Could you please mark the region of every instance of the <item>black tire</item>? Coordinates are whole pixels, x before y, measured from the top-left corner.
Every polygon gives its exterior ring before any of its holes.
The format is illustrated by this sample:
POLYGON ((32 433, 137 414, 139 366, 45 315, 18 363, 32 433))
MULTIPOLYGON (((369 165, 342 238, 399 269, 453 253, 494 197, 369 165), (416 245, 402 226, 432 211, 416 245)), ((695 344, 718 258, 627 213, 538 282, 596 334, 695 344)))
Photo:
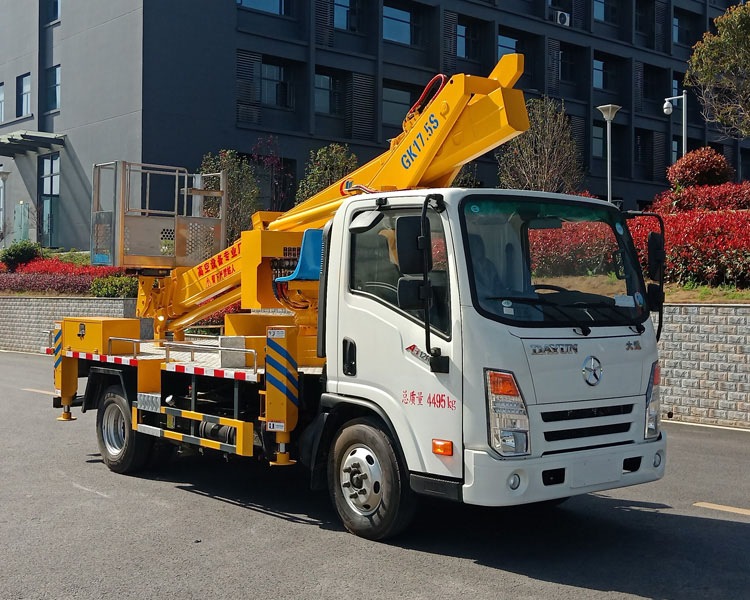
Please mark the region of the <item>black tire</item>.
POLYGON ((98 405, 96 424, 98 445, 103 461, 111 471, 123 474, 136 472, 145 466, 153 446, 153 437, 132 431, 131 408, 124 396, 120 386, 112 385, 105 390, 98 405))
POLYGON ((364 418, 346 423, 335 436, 329 455, 328 470, 329 489, 333 503, 346 529, 358 536, 373 540, 382 540, 400 533, 408 526, 414 515, 416 507, 416 498, 409 485, 408 471, 398 458, 393 442, 376 419, 364 418), (346 468, 351 469, 347 474, 342 471, 346 468))

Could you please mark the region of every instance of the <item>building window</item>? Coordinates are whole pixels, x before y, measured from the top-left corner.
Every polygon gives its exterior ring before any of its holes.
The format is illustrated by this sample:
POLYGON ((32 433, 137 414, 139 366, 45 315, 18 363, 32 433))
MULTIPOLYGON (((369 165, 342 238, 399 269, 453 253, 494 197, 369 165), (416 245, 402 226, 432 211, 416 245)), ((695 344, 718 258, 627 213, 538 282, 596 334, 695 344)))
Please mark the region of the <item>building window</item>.
POLYGON ((653 144, 653 132, 649 130, 636 129, 634 141, 634 161, 636 169, 636 176, 641 179, 653 180, 653 163, 654 159, 653 144))
POLYGON ((60 66, 58 65, 47 69, 45 74, 46 88, 45 106, 47 111, 58 110, 60 107, 60 66))
POLYGON ((46 23, 51 23, 59 20, 60 16, 60 0, 43 0, 42 4, 44 13, 43 14, 46 23))
POLYGON ((674 163, 677 161, 680 156, 681 149, 682 145, 682 137, 673 137, 671 147, 671 158, 672 158, 671 162, 674 163))
POLYGON ((40 179, 42 195, 59 195, 60 159, 59 152, 39 157, 42 164, 40 179))
POLYGON ((672 97, 677 96, 681 94, 680 90, 682 83, 682 74, 678 77, 673 77, 672 82, 672 97))
POLYGON ((604 143, 605 129, 603 125, 594 124, 592 130, 592 156, 595 158, 604 158, 604 143))
POLYGON ((594 19, 598 21, 610 23, 617 23, 617 4, 612 0, 594 0, 594 19))
POLYGON ((601 90, 609 90, 611 91, 615 89, 615 75, 611 60, 606 60, 602 57, 593 59, 593 88, 601 90))
POLYGON ((38 238, 42 245, 48 247, 57 245, 57 225, 58 205, 60 190, 60 153, 54 153, 39 157, 39 189, 40 193, 38 207, 39 216, 38 223, 38 238))
POLYGON ((643 82, 643 94, 644 98, 654 101, 662 100, 667 90, 666 87, 667 81, 666 72, 659 68, 648 65, 644 65, 643 82))
POLYGON ((573 47, 569 45, 560 43, 559 62, 559 81, 575 82, 575 76, 578 63, 576 60, 576 53, 573 47))
POLYGON ((293 108, 293 98, 292 87, 288 80, 288 68, 280 65, 263 63, 262 66, 261 89, 261 101, 263 105, 275 106, 285 108, 293 108))
POLYGON ((692 24, 692 20, 689 13, 675 9, 673 17, 673 43, 690 46, 695 42, 692 24))
POLYGON ((636 0, 636 4, 635 27, 637 32, 646 35, 652 35, 654 32, 654 27, 655 17, 653 0, 636 0))
POLYGON ((457 57, 470 60, 479 60, 479 41, 478 37, 477 24, 460 18, 457 25, 457 36, 456 51, 457 57))
POLYGON ((557 10, 568 13, 572 13, 572 0, 548 0, 547 4, 551 10, 557 10))
POLYGON ((383 90, 383 122, 387 124, 400 125, 406 116, 412 105, 411 94, 408 90, 384 87, 383 90))
POLYGON ((236 0, 237 5, 248 8, 279 15, 286 15, 287 4, 286 0, 236 0))
POLYGON ((341 79, 329 74, 315 73, 315 112, 320 113, 334 115, 343 115, 342 86, 341 79))
POLYGON ((499 34, 497 38, 498 54, 498 59, 505 55, 510 54, 516 53, 518 49, 518 40, 512 37, 500 34, 499 34))
POLYGON ((22 117, 31 114, 31 80, 30 73, 29 73, 16 77, 16 117, 22 117))
POLYGON ((334 0, 334 27, 338 29, 358 32, 358 21, 357 0, 334 0))
POLYGON ((0 123, 1 123, 5 120, 4 117, 4 102, 5 96, 4 87, 4 83, 0 82, 0 123))
POLYGON ((383 39, 410 45, 419 45, 421 41, 421 27, 419 15, 412 11, 391 6, 385 5, 383 8, 383 39))

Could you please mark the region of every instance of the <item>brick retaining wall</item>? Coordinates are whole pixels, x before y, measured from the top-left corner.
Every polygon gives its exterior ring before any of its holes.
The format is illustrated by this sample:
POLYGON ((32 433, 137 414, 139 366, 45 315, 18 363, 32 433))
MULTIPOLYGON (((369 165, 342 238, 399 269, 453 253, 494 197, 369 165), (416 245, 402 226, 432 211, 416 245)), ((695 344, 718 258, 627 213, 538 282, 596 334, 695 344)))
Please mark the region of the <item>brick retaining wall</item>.
POLYGON ((665 305, 665 323, 660 344, 660 357, 662 368, 661 404, 664 420, 668 422, 667 412, 672 412, 672 420, 750 428, 750 305, 684 305, 665 305))
POLYGON ((42 331, 53 328, 55 320, 71 316, 92 316, 135 317, 136 299, 77 297, 52 297, 0 296, 0 349, 37 352, 48 343, 47 337, 42 331))
MULTIPOLYGON (((685 305, 665 306, 665 322, 660 348, 662 371, 661 403, 664 420, 670 420, 666 413, 672 413, 672 420, 750 428, 750 305, 685 305)), ((67 316, 100 316, 135 317, 135 299, 28 297, 0 297, 0 349, 18 350, 36 352, 47 343, 43 330, 52 328, 54 320, 67 316)), ((148 324, 144 323, 141 337, 149 337, 148 324)))

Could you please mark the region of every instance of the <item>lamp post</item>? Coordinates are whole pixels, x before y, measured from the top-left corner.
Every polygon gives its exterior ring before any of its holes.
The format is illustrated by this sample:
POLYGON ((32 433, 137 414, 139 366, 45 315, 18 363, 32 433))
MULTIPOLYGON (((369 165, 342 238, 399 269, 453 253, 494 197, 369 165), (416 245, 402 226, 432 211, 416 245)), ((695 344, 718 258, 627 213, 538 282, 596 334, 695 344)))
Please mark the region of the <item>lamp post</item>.
POLYGON ((608 202, 612 203, 612 185, 611 162, 611 124, 616 114, 622 107, 618 105, 610 104, 599 106, 597 108, 602 114, 607 124, 607 186, 608 192, 607 196, 608 202))
POLYGON ((682 125, 683 157, 687 152, 687 93, 685 89, 682 94, 683 95, 665 98, 665 102, 663 106, 663 113, 668 116, 672 114, 673 110, 673 106, 672 101, 677 101, 682 100, 682 104, 683 120, 682 125))

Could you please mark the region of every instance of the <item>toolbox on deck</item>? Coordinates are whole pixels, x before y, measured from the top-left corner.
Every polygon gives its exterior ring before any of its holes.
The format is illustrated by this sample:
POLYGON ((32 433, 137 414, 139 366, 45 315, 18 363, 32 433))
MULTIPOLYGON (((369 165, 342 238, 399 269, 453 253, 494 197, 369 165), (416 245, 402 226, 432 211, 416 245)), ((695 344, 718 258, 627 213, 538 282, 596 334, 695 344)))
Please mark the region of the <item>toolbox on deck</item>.
POLYGON ((140 333, 140 320, 136 318, 93 317, 75 318, 63 318, 62 329, 63 349, 98 354, 131 354, 138 351, 137 345, 132 342, 115 340, 111 344, 111 350, 108 346, 108 339, 113 338, 124 338, 139 339, 140 333))

